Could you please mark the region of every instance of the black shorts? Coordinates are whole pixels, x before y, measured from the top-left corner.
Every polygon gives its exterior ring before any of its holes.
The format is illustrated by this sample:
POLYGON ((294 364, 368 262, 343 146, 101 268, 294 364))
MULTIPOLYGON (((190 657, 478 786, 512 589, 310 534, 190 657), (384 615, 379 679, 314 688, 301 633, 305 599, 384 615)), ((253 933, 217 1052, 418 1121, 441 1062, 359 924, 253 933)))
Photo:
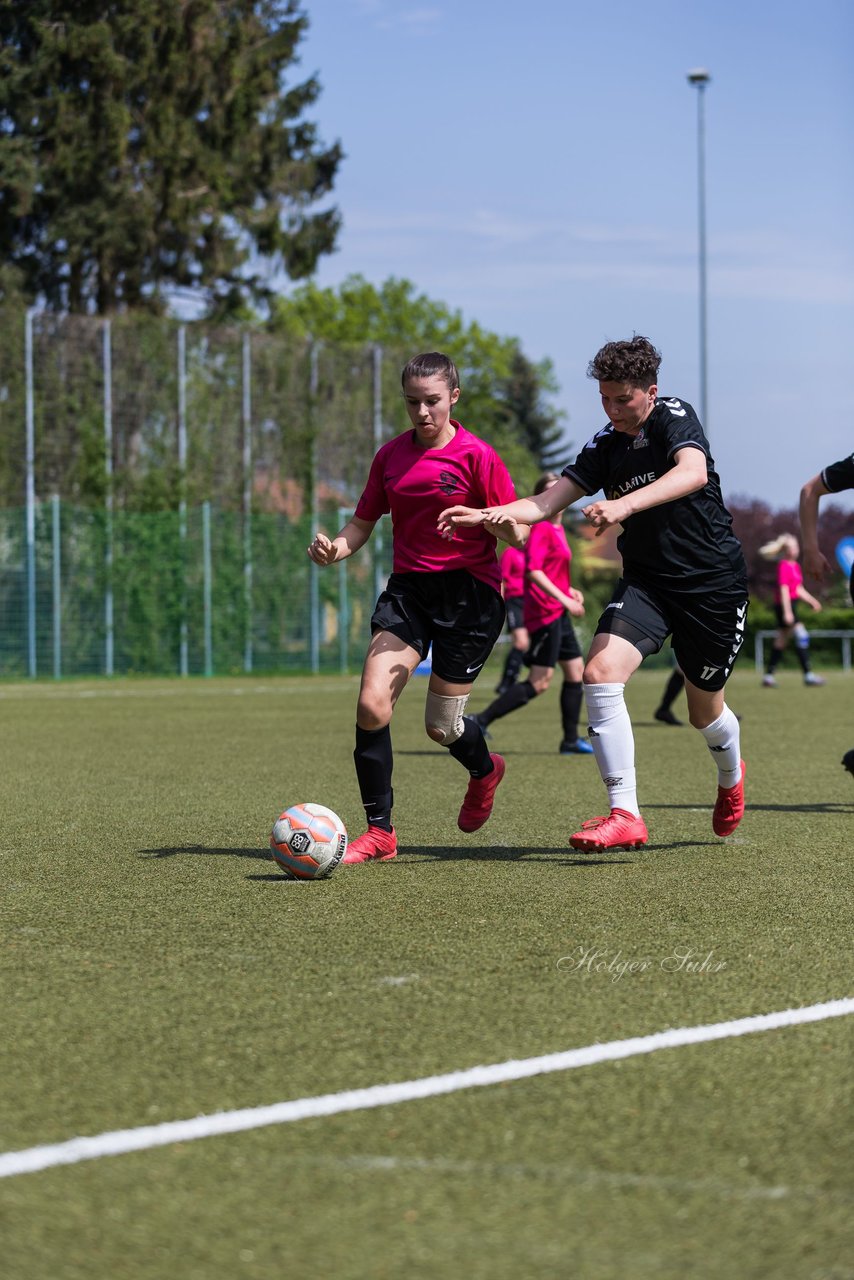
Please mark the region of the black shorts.
POLYGON ((425 657, 432 643, 432 670, 440 678, 451 683, 469 684, 474 681, 488 658, 503 628, 505 617, 504 601, 497 590, 464 570, 451 570, 437 573, 393 573, 378 600, 371 621, 372 634, 382 630, 392 633, 425 657))
MULTIPOLYGON (((775 603, 774 607, 778 628, 783 629, 793 625, 785 622, 783 616, 783 606, 779 603, 775 603)), ((791 604, 792 615, 796 623, 800 620, 799 616, 798 601, 792 599, 791 604)))
POLYGON ((524 619, 523 615, 524 597, 519 596, 505 598, 505 603, 507 619, 507 626, 509 631, 513 631, 519 629, 524 628, 524 619))
POLYGON ((554 668, 558 662, 579 658, 582 654, 570 616, 564 613, 550 623, 530 633, 530 646, 525 659, 527 665, 554 668))
POLYGON ((715 691, 724 687, 743 643, 749 602, 745 583, 739 582, 730 587, 710 590, 704 593, 678 593, 650 589, 620 579, 610 602, 599 620, 596 634, 613 634, 629 640, 645 656, 659 651, 668 635, 672 637, 672 647, 677 663, 689 681, 701 689, 715 691))

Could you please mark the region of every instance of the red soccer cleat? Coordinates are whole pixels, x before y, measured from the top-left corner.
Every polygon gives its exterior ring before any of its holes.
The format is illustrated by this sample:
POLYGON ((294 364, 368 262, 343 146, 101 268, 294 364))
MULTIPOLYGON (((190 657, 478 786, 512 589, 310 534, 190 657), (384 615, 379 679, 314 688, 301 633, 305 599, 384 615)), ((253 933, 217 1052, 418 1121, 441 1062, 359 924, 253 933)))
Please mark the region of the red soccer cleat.
POLYGON ((470 778, 467 790, 458 818, 458 826, 463 832, 470 833, 481 828, 488 820, 492 811, 495 792, 505 773, 505 761, 500 755, 491 753, 490 757, 495 767, 490 774, 482 778, 470 778))
POLYGON ((714 833, 720 837, 730 836, 737 828, 743 816, 745 808, 744 791, 744 781, 746 770, 745 762, 740 760, 741 777, 738 783, 730 788, 718 787, 718 794, 713 813, 712 824, 714 833))
POLYGON ((349 844, 342 860, 342 864, 353 864, 371 861, 383 861, 393 859, 397 854, 397 842, 395 830, 388 832, 376 826, 369 826, 367 831, 349 844))
POLYGON ((598 817, 584 822, 580 831, 572 835, 569 842, 571 847, 586 852, 614 849, 631 849, 643 846, 648 841, 648 832, 643 819, 619 808, 613 808, 608 817, 598 817))

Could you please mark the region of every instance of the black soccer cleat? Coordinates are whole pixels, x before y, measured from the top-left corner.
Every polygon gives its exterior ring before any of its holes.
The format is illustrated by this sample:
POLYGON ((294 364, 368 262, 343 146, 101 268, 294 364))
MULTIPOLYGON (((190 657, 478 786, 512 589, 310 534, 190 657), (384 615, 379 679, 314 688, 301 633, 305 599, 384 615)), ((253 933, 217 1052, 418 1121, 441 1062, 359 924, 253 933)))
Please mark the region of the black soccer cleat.
POLYGON ((669 708, 663 707, 659 707, 654 713, 654 718, 658 721, 670 725, 680 726, 684 723, 677 718, 669 708))
POLYGON ((853 748, 844 754, 841 762, 844 768, 854 777, 854 748, 853 748))

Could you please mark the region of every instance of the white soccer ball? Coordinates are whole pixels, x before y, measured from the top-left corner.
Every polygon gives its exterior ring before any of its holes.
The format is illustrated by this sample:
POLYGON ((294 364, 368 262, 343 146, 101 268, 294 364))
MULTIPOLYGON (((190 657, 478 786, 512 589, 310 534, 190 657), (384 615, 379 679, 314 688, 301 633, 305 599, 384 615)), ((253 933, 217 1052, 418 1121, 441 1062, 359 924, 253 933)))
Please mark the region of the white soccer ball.
POLYGON ((343 858, 348 840, 346 829, 340 818, 331 809, 315 803, 293 805, 283 812, 274 823, 270 839, 273 858, 286 876, 293 879, 306 880, 325 878, 332 874, 343 858))

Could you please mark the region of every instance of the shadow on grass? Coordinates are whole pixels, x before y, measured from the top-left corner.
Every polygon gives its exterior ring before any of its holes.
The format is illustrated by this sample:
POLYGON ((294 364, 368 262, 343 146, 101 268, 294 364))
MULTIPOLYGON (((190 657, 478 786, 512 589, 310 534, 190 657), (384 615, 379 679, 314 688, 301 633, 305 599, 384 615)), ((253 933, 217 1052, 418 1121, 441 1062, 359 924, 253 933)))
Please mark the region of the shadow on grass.
POLYGON ((268 847, 241 848, 237 847, 220 848, 197 845, 186 845, 180 846, 137 850, 139 856, 143 858, 155 859, 185 855, 229 856, 271 860, 271 854, 268 847))
MULTIPOLYGON (((565 847, 528 849, 524 847, 474 848, 463 846, 419 846, 399 851, 400 865, 432 861, 505 862, 531 861, 583 867, 607 866, 631 863, 634 859, 613 857, 601 858, 579 855, 565 847)), ((159 859, 184 855, 197 856, 224 856, 248 858, 272 862, 272 856, 266 848, 223 848, 194 845, 137 850, 140 858, 159 859)), ((252 874, 248 878, 258 880, 278 880, 284 878, 278 874, 263 876, 252 874)), ((687 844, 656 847, 661 850, 696 846, 687 844)))
MULTIPOLYGON (((832 815, 854 813, 854 802, 849 803, 838 801, 786 804, 760 804, 748 800, 746 811, 747 816, 753 813, 803 813, 832 815)), ((643 813, 653 810, 674 811, 680 810, 696 812, 708 809, 711 813, 711 806, 708 800, 692 804, 656 803, 643 802, 643 813)))

